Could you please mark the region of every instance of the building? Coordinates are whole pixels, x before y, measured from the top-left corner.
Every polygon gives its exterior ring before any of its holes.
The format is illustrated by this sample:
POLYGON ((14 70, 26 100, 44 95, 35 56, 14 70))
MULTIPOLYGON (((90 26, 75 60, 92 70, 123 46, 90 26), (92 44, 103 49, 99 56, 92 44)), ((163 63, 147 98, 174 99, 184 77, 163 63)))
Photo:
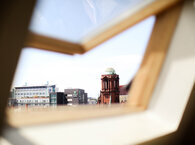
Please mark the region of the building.
POLYGON ((122 103, 126 103, 128 99, 128 97, 130 97, 128 94, 128 93, 131 88, 131 84, 132 86, 133 78, 127 85, 123 85, 119 86, 120 93, 119 96, 119 102, 122 103))
POLYGON ((114 69, 112 68, 107 68, 105 72, 106 73, 101 76, 101 87, 100 96, 98 100, 98 103, 103 104, 119 103, 119 75, 116 74, 114 69))
POLYGON ((64 92, 53 92, 51 93, 50 94, 50 104, 51 106, 62 105, 67 105, 68 102, 67 101, 66 94, 65 96, 64 92))
POLYGON ((67 98, 68 104, 68 105, 72 105, 83 104, 87 104, 87 93, 85 93, 85 90, 81 89, 65 89, 64 91, 64 95, 65 93, 67 98))
POLYGON ((16 99, 13 99, 9 97, 8 100, 8 106, 16 106, 17 104, 16 99))
POLYGON ((126 89, 127 85, 122 85, 120 86, 119 87, 120 92, 119 97, 119 102, 122 103, 126 103, 128 98, 128 90, 126 89))
POLYGON ((15 98, 14 97, 14 90, 13 88, 10 92, 10 94, 8 100, 8 106, 15 106, 17 103, 15 98))
POLYGON ((49 97, 49 93, 54 92, 55 92, 55 87, 57 86, 53 85, 49 86, 50 85, 46 85, 42 86, 32 86, 16 87, 14 89, 14 98, 21 98, 28 97, 26 98, 30 97, 28 98, 39 97, 49 97))
POLYGON ((88 97, 88 104, 92 105, 93 104, 97 104, 97 99, 96 98, 88 97))
POLYGON ((49 106, 50 105, 49 98, 50 97, 30 97, 32 98, 27 97, 23 97, 21 98, 15 99, 16 101, 16 105, 18 106, 22 106, 26 105, 31 106, 49 106))
POLYGON ((31 86, 15 87, 13 90, 12 100, 13 99, 15 100, 16 104, 16 105, 20 106, 25 105, 37 106, 44 105, 48 105, 50 104, 49 97, 50 96, 49 94, 56 91, 55 88, 57 87, 54 85, 46 85, 42 86, 31 86))
MULTIPOLYGON (((185 144, 190 145, 194 144, 194 129, 195 123, 194 118, 195 102, 194 92, 195 94, 194 79, 195 69, 194 65, 195 51, 195 42, 193 38, 195 38, 195 16, 194 1, 188 0, 181 2, 180 0, 172 1, 148 1, 150 3, 145 3, 146 1, 139 1, 138 5, 133 6, 130 12, 130 18, 128 14, 121 19, 117 19, 116 23, 117 29, 109 25, 105 30, 99 33, 99 36, 105 36, 105 32, 111 32, 92 45, 85 40, 85 48, 91 48, 100 45, 100 43, 114 36, 123 30, 131 27, 145 19, 153 15, 157 15, 155 22, 149 45, 146 51, 147 53, 144 63, 140 68, 142 73, 135 79, 141 84, 141 88, 145 88, 141 93, 145 96, 149 90, 151 99, 147 101, 148 107, 137 112, 129 112, 124 115, 111 113, 113 116, 101 118, 101 120, 95 120, 96 114, 92 122, 87 115, 85 120, 74 122, 60 123, 56 122, 51 124, 45 125, 22 126, 17 128, 13 127, 6 127, 5 119, 9 116, 5 114, 6 108, 7 96, 9 96, 9 90, 15 70, 17 64, 18 56, 25 41, 27 32, 35 1, 24 1, 20 3, 17 1, 8 1, 4 0, 1 5, 1 31, 0 44, 1 52, 0 54, 2 71, 0 71, 1 81, 1 97, 0 122, 1 144, 17 144, 20 142, 26 142, 22 144, 51 144, 53 143, 64 144, 66 135, 66 144, 78 144, 82 145, 91 144, 100 144, 104 145, 111 144, 163 144, 180 145, 185 144), (182 6, 182 11, 178 10, 178 6, 182 6), (151 78, 156 78, 152 80, 153 84, 151 84, 151 78), (177 16, 180 16, 177 22, 177 16), (60 132, 58 136, 56 133, 60 132)), ((58 42, 51 47, 47 47, 50 50, 67 53, 71 52, 73 54, 80 52, 85 52, 90 49, 84 49, 83 51, 65 46, 60 47, 58 42), (52 48, 59 48, 54 50, 52 48)), ((47 48, 42 45, 48 46, 52 40, 52 35, 50 40, 35 46, 42 49, 47 48)), ((113 3, 106 3, 107 6, 112 6, 116 11, 119 7, 113 7, 113 3)), ((35 40, 39 40, 39 35, 34 35, 35 40)), ((31 119, 22 118, 21 116, 21 122, 31 119)), ((31 46, 28 41, 25 45, 27 47, 31 46)), ((79 11, 74 11, 81 15, 81 11, 76 7, 79 11)), ((88 39, 94 42, 98 39, 88 39)), ((54 114, 46 112, 47 116, 54 114)), ((83 116, 77 118, 82 120, 83 116)), ((79 110, 77 114, 82 114, 79 110)), ((103 7, 107 10, 110 10, 106 7, 103 7)), ((122 7, 119 3, 117 6, 122 7)), ((123 12, 127 13, 128 9, 123 12)), ((52 122, 52 117, 49 118, 52 122)), ((76 23, 69 23, 73 25, 76 23)), ((144 100, 148 98, 143 97, 144 100)), ((99 113, 99 116, 103 115, 99 113)))

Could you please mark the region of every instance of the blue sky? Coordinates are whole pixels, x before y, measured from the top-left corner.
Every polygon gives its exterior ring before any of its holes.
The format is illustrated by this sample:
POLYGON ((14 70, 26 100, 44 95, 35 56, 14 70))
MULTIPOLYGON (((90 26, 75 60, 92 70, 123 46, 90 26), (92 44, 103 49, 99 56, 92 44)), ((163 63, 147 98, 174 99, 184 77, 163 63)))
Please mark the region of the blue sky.
MULTIPOLYGON (((66 88, 79 88, 83 89, 87 92, 89 97, 93 97, 97 98, 99 94, 101 85, 101 76, 104 72, 107 67, 113 67, 120 78, 120 85, 126 84, 132 79, 140 65, 147 44, 155 19, 154 17, 150 17, 142 22, 116 36, 83 55, 76 55, 72 56, 64 54, 31 48, 24 48, 21 54, 20 58, 15 75, 12 87, 19 86, 23 86, 27 81, 27 85, 44 85, 48 81, 50 85, 56 84, 60 91, 62 91, 66 88)), ((44 17, 44 14, 38 18, 41 23, 48 23, 44 17)), ((56 31, 54 26, 52 31, 56 31)), ((48 28, 43 31, 47 31, 48 28)), ((63 24, 66 26, 66 23, 63 24)))
POLYGON ((123 1, 117 0, 39 0, 37 4, 32 18, 32 22, 30 28, 32 31, 43 34, 51 36, 56 38, 70 40, 74 42, 80 42, 84 36, 85 36, 90 32, 102 26, 107 22, 109 22, 115 18, 121 14, 120 18, 124 17, 125 14, 130 13, 135 9, 138 4, 146 4, 154 0, 121 0, 123 1))

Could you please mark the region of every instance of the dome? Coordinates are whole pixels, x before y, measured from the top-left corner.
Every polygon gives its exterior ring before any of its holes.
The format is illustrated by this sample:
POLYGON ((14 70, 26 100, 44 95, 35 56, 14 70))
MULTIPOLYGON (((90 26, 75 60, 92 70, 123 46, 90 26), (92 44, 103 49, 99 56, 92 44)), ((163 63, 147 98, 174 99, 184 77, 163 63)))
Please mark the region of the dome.
POLYGON ((116 74, 114 69, 112 68, 107 68, 105 71, 106 74, 116 74))

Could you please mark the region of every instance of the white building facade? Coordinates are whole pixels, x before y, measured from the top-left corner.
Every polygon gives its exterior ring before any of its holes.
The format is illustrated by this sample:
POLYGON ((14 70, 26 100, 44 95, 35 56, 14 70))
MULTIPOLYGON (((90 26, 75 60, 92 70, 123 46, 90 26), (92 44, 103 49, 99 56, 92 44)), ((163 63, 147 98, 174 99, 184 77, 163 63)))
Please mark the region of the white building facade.
POLYGON ((49 105, 50 101, 49 100, 49 94, 56 91, 56 86, 54 85, 47 85, 43 86, 28 86, 20 87, 16 87, 12 90, 14 91, 13 94, 12 99, 15 99, 18 106, 27 105, 25 104, 34 106, 37 105, 49 105))

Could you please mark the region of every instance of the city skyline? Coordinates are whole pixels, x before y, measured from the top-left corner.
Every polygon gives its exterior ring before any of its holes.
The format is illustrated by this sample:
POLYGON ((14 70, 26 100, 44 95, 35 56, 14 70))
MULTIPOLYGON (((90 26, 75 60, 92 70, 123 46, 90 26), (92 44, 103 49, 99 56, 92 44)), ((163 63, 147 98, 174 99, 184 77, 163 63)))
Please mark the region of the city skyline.
POLYGON ((119 75, 120 79, 120 85, 124 85, 128 83, 134 76, 139 67, 154 23, 155 19, 154 17, 150 17, 144 21, 125 31, 102 44, 90 51, 82 55, 72 55, 74 56, 59 53, 36 49, 31 48, 27 48, 23 49, 20 57, 12 87, 25 85, 26 81, 28 85, 43 85, 47 83, 47 81, 51 84, 55 84, 59 89, 60 92, 67 88, 80 88, 85 89, 89 97, 97 98, 99 95, 101 84, 101 76, 104 72, 107 67, 113 67, 119 75))

